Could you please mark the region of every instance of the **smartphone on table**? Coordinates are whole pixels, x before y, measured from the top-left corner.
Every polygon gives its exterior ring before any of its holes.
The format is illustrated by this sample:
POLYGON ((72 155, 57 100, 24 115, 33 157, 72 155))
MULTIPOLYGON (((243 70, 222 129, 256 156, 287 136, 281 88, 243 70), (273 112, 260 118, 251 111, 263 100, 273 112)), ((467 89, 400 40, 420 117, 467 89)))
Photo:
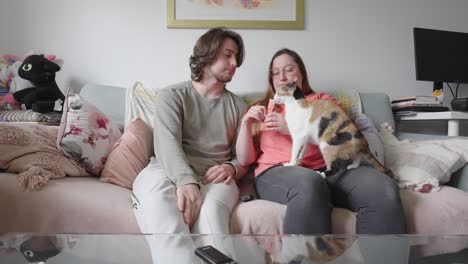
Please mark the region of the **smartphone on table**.
POLYGON ((239 263, 227 256, 223 253, 217 249, 210 245, 201 247, 195 249, 195 255, 196 255, 202 259, 205 263, 214 264, 237 264, 239 263))

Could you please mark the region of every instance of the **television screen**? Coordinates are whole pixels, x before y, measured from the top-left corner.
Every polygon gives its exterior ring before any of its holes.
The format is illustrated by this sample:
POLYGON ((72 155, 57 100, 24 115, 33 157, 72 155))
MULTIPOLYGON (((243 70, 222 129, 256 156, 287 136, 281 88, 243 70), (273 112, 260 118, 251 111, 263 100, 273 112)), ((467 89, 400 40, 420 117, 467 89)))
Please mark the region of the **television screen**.
POLYGON ((415 54, 416 76, 417 80, 438 82, 459 83, 468 83, 468 33, 463 33, 430 29, 418 28, 414 28, 414 42, 415 54))

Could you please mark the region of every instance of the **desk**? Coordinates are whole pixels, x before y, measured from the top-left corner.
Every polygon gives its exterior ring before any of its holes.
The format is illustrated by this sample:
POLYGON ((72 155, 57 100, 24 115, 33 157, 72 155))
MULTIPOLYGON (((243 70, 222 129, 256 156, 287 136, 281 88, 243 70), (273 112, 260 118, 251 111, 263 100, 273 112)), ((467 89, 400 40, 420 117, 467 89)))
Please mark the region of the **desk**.
POLYGON ((411 121, 432 120, 448 120, 448 136, 459 136, 459 126, 460 120, 468 120, 468 112, 450 111, 446 111, 444 112, 418 112, 414 115, 406 116, 395 116, 395 120, 404 121, 411 121))

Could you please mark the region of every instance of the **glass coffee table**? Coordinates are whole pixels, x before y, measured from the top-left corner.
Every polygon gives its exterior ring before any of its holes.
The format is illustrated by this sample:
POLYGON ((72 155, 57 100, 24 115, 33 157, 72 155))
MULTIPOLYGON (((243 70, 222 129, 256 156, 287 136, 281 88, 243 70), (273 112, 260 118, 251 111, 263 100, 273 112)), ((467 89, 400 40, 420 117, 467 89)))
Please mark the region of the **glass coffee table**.
POLYGON ((348 264, 359 263, 410 263, 414 264, 443 263, 468 263, 468 236, 432 236, 410 235, 337 235, 312 236, 290 235, 263 235, 259 236, 241 235, 170 235, 114 234, 44 234, 22 233, 0 234, 0 263, 64 263, 71 264, 94 263, 110 264, 115 263, 167 263, 171 264, 198 263, 210 263, 202 261, 195 253, 195 249, 210 245, 236 262, 219 262, 224 263, 254 264, 259 263, 289 263, 294 264, 305 263, 344 263, 348 264))

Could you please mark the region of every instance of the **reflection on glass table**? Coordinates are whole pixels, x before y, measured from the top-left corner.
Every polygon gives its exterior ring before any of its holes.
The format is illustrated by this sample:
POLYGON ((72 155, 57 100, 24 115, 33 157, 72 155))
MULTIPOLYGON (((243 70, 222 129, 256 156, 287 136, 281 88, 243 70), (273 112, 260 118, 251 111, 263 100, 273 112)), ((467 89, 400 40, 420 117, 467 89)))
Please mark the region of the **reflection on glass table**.
POLYGON ((196 249, 204 246, 211 245, 229 258, 240 264, 273 263, 297 264, 302 263, 344 263, 348 264, 357 263, 409 263, 413 264, 432 263, 468 263, 468 236, 433 236, 411 235, 332 235, 312 236, 290 235, 263 235, 259 236, 239 235, 220 236, 212 235, 181 235, 101 234, 48 234, 8 233, 0 235, 0 263, 65 263, 69 264, 96 263, 108 264, 115 263, 168 263, 172 264, 187 263, 205 263, 194 253, 196 249))

